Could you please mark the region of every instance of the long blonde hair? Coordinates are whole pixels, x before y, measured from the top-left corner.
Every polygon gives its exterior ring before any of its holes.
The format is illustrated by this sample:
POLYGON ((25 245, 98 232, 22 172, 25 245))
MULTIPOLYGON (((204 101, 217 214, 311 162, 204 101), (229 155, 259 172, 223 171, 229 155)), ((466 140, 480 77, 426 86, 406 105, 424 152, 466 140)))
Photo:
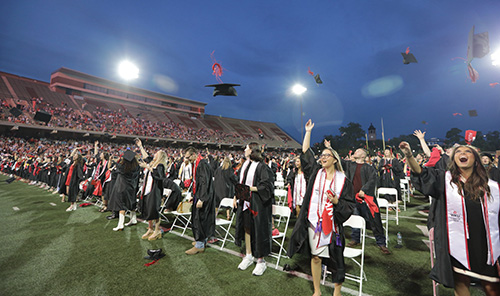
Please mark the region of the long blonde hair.
POLYGON ((222 170, 226 170, 230 168, 231 168, 231 163, 230 159, 226 156, 223 160, 222 165, 222 170))
POLYGON ((151 168, 156 168, 159 164, 163 164, 166 169, 166 163, 167 155, 165 151, 161 150, 159 150, 155 155, 155 156, 152 162, 151 163, 151 168))

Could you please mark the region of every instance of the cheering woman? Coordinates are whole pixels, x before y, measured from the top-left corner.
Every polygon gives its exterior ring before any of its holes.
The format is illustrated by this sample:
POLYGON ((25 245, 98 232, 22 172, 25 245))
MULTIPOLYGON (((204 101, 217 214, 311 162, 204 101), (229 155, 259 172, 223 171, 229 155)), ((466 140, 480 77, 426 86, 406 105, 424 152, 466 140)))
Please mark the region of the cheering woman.
POLYGON ((469 289, 471 278, 479 279, 487 295, 500 295, 500 280, 498 272, 498 259, 500 255, 499 213, 500 205, 500 191, 498 183, 488 178, 487 172, 481 164, 480 156, 474 147, 464 145, 456 147, 451 156, 450 162, 446 171, 428 167, 420 167, 413 157, 410 145, 406 142, 401 142, 400 147, 404 153, 412 173, 413 185, 423 194, 432 196, 436 201, 434 236, 436 255, 436 260, 430 274, 431 278, 447 287, 453 287, 456 295, 470 295, 469 289))
POLYGON ((345 278, 345 272, 343 251, 345 246, 344 232, 342 224, 349 218, 355 206, 355 201, 352 191, 352 183, 344 176, 340 158, 337 152, 330 148, 324 149, 320 156, 320 165, 318 164, 310 147, 310 138, 314 124, 310 119, 305 126, 305 135, 302 150, 301 163, 307 182, 307 188, 303 201, 301 210, 291 236, 288 253, 291 258, 297 252, 311 255, 311 271, 313 279, 314 296, 321 295, 320 286, 322 261, 332 270, 334 289, 333 296, 339 296, 342 284, 345 278))

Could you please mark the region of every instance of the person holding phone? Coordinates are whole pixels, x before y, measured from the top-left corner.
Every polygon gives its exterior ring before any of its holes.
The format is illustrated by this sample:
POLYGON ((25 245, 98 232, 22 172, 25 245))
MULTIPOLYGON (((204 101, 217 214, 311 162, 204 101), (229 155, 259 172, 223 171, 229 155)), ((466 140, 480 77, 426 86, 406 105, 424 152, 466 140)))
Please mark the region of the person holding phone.
POLYGON ((311 131, 315 125, 310 119, 305 126, 305 134, 302 148, 301 163, 308 185, 304 196, 303 205, 291 236, 288 253, 291 258, 295 253, 311 254, 311 271, 313 280, 314 296, 321 295, 320 286, 322 261, 332 272, 334 287, 334 296, 339 296, 342 284, 345 279, 345 269, 343 252, 345 247, 344 229, 342 225, 351 215, 355 206, 355 200, 351 181, 345 177, 341 164, 341 160, 337 152, 331 148, 326 148, 322 151, 318 163, 310 146, 311 131))

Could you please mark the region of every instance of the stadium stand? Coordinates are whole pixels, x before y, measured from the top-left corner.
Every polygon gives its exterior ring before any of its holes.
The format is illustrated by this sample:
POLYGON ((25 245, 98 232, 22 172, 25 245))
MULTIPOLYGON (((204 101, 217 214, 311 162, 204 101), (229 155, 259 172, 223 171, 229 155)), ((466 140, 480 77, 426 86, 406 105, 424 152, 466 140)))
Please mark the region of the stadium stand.
POLYGON ((65 68, 61 68, 52 73, 50 83, 19 76, 10 73, 0 72, 0 96, 1 102, 0 123, 6 129, 14 127, 25 129, 35 126, 41 132, 71 132, 100 135, 124 138, 136 136, 189 144, 242 146, 250 140, 265 144, 271 149, 296 149, 301 146, 274 123, 245 120, 209 115, 204 113, 205 103, 153 92, 128 86, 65 68), (52 118, 48 124, 32 119, 38 110, 52 114, 52 118), (14 106, 23 112, 18 118, 9 112, 14 106))

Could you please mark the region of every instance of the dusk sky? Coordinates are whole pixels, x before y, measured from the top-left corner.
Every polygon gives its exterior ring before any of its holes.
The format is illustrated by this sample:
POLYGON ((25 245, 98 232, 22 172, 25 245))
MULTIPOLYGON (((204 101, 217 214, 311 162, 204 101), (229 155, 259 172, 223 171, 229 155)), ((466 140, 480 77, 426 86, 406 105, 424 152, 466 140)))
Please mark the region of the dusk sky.
POLYGON ((373 122, 380 139, 381 121, 383 117, 386 138, 410 134, 416 129, 427 130, 427 137, 443 137, 452 127, 488 132, 500 129, 500 84, 491 88, 490 83, 500 82, 500 66, 493 66, 490 55, 500 50, 500 1, 476 0, 472 1, 448 0, 386 1, 382 0, 352 1, 327 0, 177 1, 47 1, 3 0, 0 4, 0 71, 49 82, 51 72, 64 67, 111 80, 123 82, 117 74, 117 66, 121 60, 128 59, 140 68, 140 77, 129 84, 141 88, 207 103, 206 114, 276 123, 300 142, 301 131, 299 98, 289 90, 296 83, 301 83, 309 89, 303 94, 304 121, 311 117, 316 124, 312 141, 320 141, 325 134, 339 135, 338 128, 352 122, 360 123, 365 130, 373 122), (473 59, 472 64, 480 76, 475 84, 468 79, 466 62, 468 33, 474 24, 476 33, 489 32, 490 53, 481 59, 473 59), (237 97, 212 96, 212 89, 203 86, 218 83, 212 72, 211 52, 224 69, 223 82, 240 84, 237 97), (404 66, 401 54, 408 46, 419 62, 404 66), (318 86, 308 73, 308 67, 324 81, 318 86), (477 109, 478 117, 468 117, 468 110, 477 109))

